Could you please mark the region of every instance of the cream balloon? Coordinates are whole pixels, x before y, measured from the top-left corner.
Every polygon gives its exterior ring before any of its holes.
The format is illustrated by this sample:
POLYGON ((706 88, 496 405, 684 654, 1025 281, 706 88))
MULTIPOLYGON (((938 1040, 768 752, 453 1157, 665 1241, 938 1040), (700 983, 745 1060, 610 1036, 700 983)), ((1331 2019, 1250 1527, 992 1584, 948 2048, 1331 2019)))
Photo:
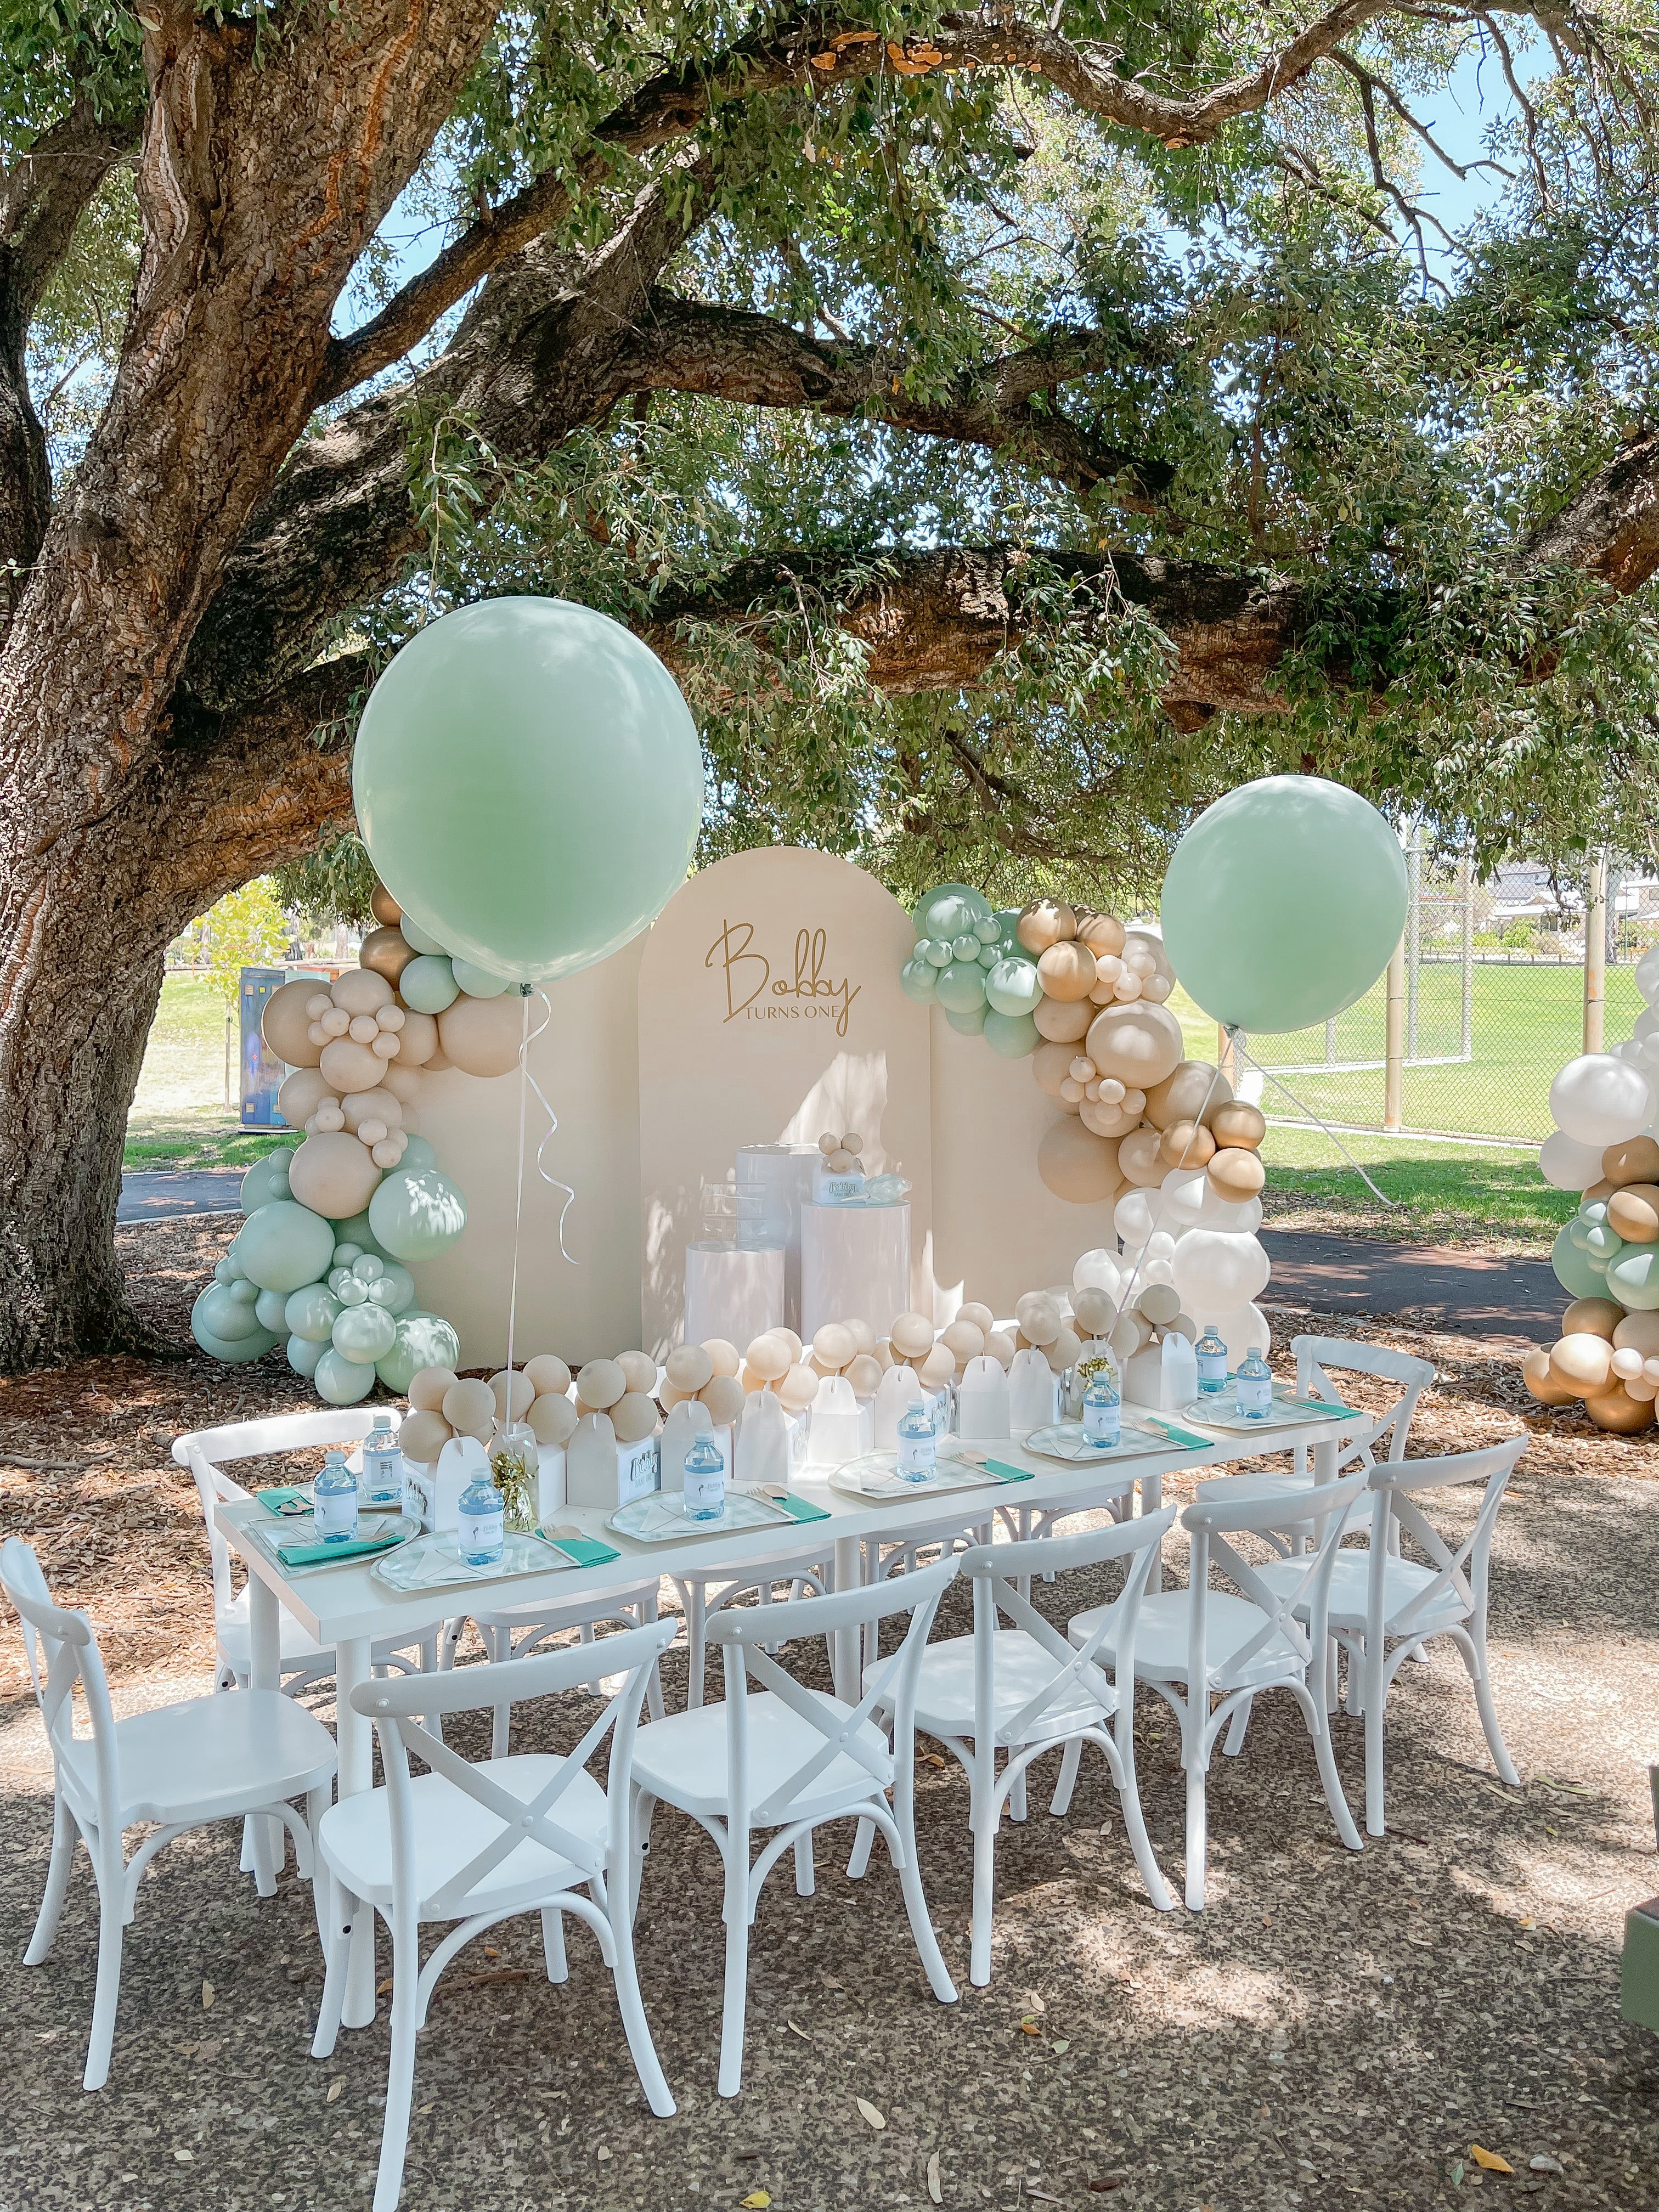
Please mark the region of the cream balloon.
POLYGON ((291 1156, 289 1175, 290 1193, 296 1201, 330 1220, 345 1220, 364 1211, 381 1181, 381 1172, 357 1137, 341 1132, 309 1134, 291 1156))
POLYGON ((302 1128, 324 1097, 331 1096, 325 1080, 316 1067, 297 1068, 284 1079, 277 1093, 277 1110, 289 1128, 302 1128))
POLYGON ((323 1047, 319 1054, 320 1069, 331 1091, 343 1098, 348 1094, 369 1091, 378 1086, 384 1065, 368 1047, 348 1037, 336 1037, 323 1047))
POLYGON ((1054 1195, 1070 1204, 1090 1205, 1111 1200, 1123 1185, 1116 1139, 1100 1136, 1069 1117, 1051 1124, 1039 1142, 1036 1164, 1040 1180, 1054 1195))
POLYGON ((436 1062, 440 1057, 438 1025, 434 1017, 412 1009, 406 1009, 404 1024, 399 1032, 401 1049, 398 1057, 404 1070, 410 1070, 436 1062))
POLYGON ((259 1024, 262 1039, 276 1058, 295 1067, 316 1067, 320 1049, 308 1034, 313 1018, 308 1011, 308 1000, 319 993, 315 979, 299 979, 279 988, 265 1003, 259 1024))
POLYGON ((526 1000, 515 991, 509 995, 484 999, 461 996, 436 1017, 441 1048, 454 1066, 475 1077, 494 1077, 507 1073, 515 1066, 524 1031, 526 1000))
POLYGON ((334 1005, 355 1017, 375 1014, 381 1007, 391 1006, 394 997, 392 987, 385 975, 371 969, 361 967, 339 975, 330 988, 334 1005))
POLYGON ((1104 1007, 1095 1018, 1087 1032, 1086 1054, 1102 1073, 1148 1093, 1171 1074, 1182 1058, 1183 1038, 1180 1025, 1164 1006, 1138 1001, 1104 1007))

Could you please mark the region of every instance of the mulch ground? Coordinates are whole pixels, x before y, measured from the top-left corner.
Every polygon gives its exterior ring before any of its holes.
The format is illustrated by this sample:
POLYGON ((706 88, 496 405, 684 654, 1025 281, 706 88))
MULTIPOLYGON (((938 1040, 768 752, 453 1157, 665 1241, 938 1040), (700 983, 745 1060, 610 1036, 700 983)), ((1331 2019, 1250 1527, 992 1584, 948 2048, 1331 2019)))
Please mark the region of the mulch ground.
MULTIPOLYGON (((1351 1856, 1335 1843, 1304 1731, 1287 1698, 1260 1701, 1243 1754, 1212 1772, 1209 1906, 1158 1916, 1146 1902, 1102 1767, 1091 1759, 1063 1820, 1045 1811, 1054 1760, 1036 1768, 1029 1819, 1002 1832, 993 1983, 975 1992, 965 1978, 969 1868, 965 1784, 954 1765, 924 1765, 917 1810, 922 1872, 961 2002, 941 2008, 927 1994, 885 1859, 853 1884, 835 1831, 820 1836, 818 1894, 798 1899, 785 1869, 767 1886, 754 1932, 744 2092, 732 2104, 714 2094, 722 1952, 717 1861, 707 1838, 671 1813, 659 1815, 638 1933, 644 1997, 679 2114, 653 2121, 636 2087, 594 1945, 573 1930, 569 1984, 547 1984, 534 1921, 495 1929, 452 1966, 420 2045, 405 2205, 426 2207, 822 2208, 1110 2203, 1177 2212, 1438 2207, 1524 2196, 1547 2207, 1659 2205, 1659 2041, 1618 2020, 1617 1966, 1623 1911, 1659 1887, 1644 1762, 1659 1755, 1659 1444, 1598 1436, 1577 1413, 1543 1413, 1520 1389, 1514 1348, 1381 1322, 1333 1326, 1424 1352, 1440 1371, 1413 1431, 1419 1452, 1531 1432, 1494 1547, 1492 1616, 1497 1701, 1524 1788, 1497 1784, 1455 1653, 1407 1668, 1389 1707, 1389 1835, 1351 1856), (1516 2169, 1483 2170, 1474 2145, 1516 2169)), ((228 1829, 183 1839, 155 1862, 129 1932, 112 2083, 92 2099, 79 2090, 96 1945, 92 1881, 82 1856, 51 1962, 21 1969, 50 1838, 50 1789, 16 1637, 5 1630, 0 1698, 0 2040, 9 2091, 0 2141, 0 2205, 8 2212, 143 2212, 363 2203, 373 2182, 386 2057, 386 2014, 319 2065, 306 2056, 321 1983, 309 1890, 288 1872, 274 1900, 258 1900, 228 1829)), ((122 1705, 205 1688, 212 1663, 207 1548, 192 1483, 168 1456, 175 1432, 309 1400, 307 1388, 270 1361, 228 1370, 197 1357, 166 1363, 108 1358, 0 1384, 0 1527, 34 1541, 59 1598, 92 1611, 122 1705)), ((135 1293, 152 1322, 176 1332, 234 1220, 201 1218, 123 1232, 135 1293)), ((1143 1698, 1139 1765, 1153 1848, 1178 1891, 1184 1822, 1173 1728, 1143 1698)), ((592 1709, 579 1699, 520 1711, 514 1749, 568 1742, 592 1709)), ((1338 1759, 1352 1803, 1362 1802, 1361 1730, 1338 1720, 1338 1759)), ((1104 1594, 1085 1579, 1036 1592, 1056 1620, 1104 1594)), ((821 1646, 789 1655, 804 1679, 824 1680, 821 1646)), ((969 1607, 951 1592, 939 1632, 965 1632, 969 1607)), ((684 1697, 684 1658, 670 1655, 669 1708, 684 1697)), ((1312 1318, 1280 1310, 1282 1339, 1312 1318)))

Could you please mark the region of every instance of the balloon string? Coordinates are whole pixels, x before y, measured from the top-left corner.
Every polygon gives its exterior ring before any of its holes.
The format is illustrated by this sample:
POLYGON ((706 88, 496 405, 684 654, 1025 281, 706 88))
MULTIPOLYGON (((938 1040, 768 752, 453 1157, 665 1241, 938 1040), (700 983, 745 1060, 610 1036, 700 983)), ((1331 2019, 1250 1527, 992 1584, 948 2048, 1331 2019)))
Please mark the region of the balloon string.
POLYGON ((522 1213, 526 1121, 527 1048, 530 1037, 528 988, 521 986, 522 1006, 521 1040, 519 1049, 520 1075, 515 1187, 515 1210, 510 1291, 506 1370, 507 1383, 504 1428, 512 1425, 516 1310, 522 1213))
POLYGON ((573 1188, 552 1174, 546 1166, 544 1157, 546 1146, 558 1130, 557 1116, 550 1103, 528 1067, 528 1049, 551 1024, 551 1007, 544 992, 537 988, 533 993, 543 1010, 541 1021, 532 1031, 528 1027, 528 988, 526 992, 526 1034, 520 1052, 522 1076, 547 1115, 548 1127, 537 1148, 536 1170, 550 1187, 564 1194, 564 1202, 558 1218, 557 1235, 561 1256, 569 1264, 577 1265, 564 1243, 565 1221, 576 1194, 573 1188))
POLYGON ((1391 1210, 1402 1210, 1404 1201, 1389 1200, 1344 1146, 1337 1134, 1314 1109, 1306 1107, 1279 1077, 1258 1062, 1242 1042, 1237 1025, 1224 1025, 1230 1042, 1235 1053, 1241 1055, 1267 1079, 1273 1081, 1286 1097, 1331 1140, 1381 1204, 1391 1210))

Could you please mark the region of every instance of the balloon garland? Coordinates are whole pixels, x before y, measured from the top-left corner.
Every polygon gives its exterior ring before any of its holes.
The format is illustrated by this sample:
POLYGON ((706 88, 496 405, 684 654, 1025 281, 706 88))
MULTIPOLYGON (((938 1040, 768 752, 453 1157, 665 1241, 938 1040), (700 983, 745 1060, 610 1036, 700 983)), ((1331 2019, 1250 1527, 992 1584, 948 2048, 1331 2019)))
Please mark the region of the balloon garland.
POLYGON ((1540 1170, 1553 1187, 1582 1192, 1578 1212, 1557 1235, 1551 1255, 1555 1277, 1572 1297, 1555 1345, 1534 1348, 1522 1361, 1522 1377, 1532 1397, 1550 1407, 1580 1401, 1595 1425, 1618 1433, 1637 1433, 1653 1425, 1659 1392, 1659 950, 1638 963, 1635 978, 1644 1003, 1631 1039, 1605 1053, 1577 1056, 1560 1070, 1551 1085, 1550 1105, 1556 1128, 1540 1150, 1540 1170))

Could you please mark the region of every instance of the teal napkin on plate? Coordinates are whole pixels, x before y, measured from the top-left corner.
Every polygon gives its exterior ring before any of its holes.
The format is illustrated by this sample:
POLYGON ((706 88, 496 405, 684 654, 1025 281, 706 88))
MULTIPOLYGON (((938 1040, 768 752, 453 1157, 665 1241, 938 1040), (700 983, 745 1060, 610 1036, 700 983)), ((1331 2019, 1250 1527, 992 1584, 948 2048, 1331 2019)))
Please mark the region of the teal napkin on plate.
POLYGON ((259 1503, 269 1511, 283 1517, 293 1517, 313 1511, 313 1499, 304 1490, 293 1486, 270 1486, 255 1492, 259 1503))
POLYGON ((622 1556, 617 1550, 596 1539, 576 1536, 555 1536, 538 1529, 544 1540, 580 1567, 597 1566, 617 1560, 622 1556))
POLYGON ((793 1492, 767 1492, 765 1495, 769 1503, 776 1506, 793 1521, 803 1522, 823 1520, 831 1517, 825 1508, 793 1492))
POLYGON ((1164 1420, 1146 1416, 1146 1424, 1175 1443, 1186 1448, 1208 1449, 1213 1447, 1213 1439, 1198 1436, 1164 1420))
POLYGON ((995 1475, 1001 1481, 1006 1483, 1021 1483, 1034 1480, 1035 1477, 1031 1471, 1020 1469, 988 1457, 983 1462, 986 1471, 995 1475))
POLYGON ((279 1542, 275 1547, 276 1558, 284 1568, 294 1568, 369 1556, 394 1547, 406 1539, 402 1530, 378 1535, 360 1536, 343 1543, 328 1543, 319 1540, 279 1542))

